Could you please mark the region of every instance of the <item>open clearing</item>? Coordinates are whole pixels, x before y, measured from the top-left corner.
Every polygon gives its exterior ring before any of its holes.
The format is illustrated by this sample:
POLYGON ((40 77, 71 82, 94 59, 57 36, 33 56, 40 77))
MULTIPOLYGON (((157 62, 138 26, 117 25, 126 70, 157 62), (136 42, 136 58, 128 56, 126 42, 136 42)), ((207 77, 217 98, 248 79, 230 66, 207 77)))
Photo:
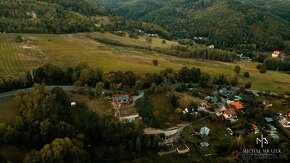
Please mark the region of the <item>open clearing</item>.
MULTIPOLYGON (((22 71, 31 69, 47 62, 51 62, 63 67, 70 66, 74 67, 80 62, 86 62, 91 66, 95 68, 99 68, 105 71, 125 71, 130 70, 140 74, 151 72, 158 72, 163 69, 170 67, 177 71, 184 66, 201 68, 202 71, 214 75, 225 73, 231 76, 235 75, 233 70, 235 65, 240 65, 242 70, 241 75, 245 71, 250 72, 251 77, 248 79, 240 75, 240 82, 243 84, 249 81, 253 83, 252 88, 260 90, 271 90, 279 93, 283 93, 290 90, 290 75, 273 71, 269 71, 265 74, 260 74, 256 68, 257 63, 247 62, 243 61, 235 63, 225 63, 213 61, 174 57, 162 54, 149 50, 145 50, 107 45, 95 41, 86 37, 86 34, 71 34, 61 35, 39 34, 21 34, 25 39, 25 43, 19 43, 15 42, 16 34, 0 34, 0 76, 18 74, 22 71), (159 63, 158 67, 152 64, 152 59, 157 59, 159 63)), ((123 37, 107 33, 92 33, 95 37, 106 38, 122 42, 124 44, 141 46, 162 47, 169 47, 178 43, 168 40, 166 44, 162 44, 162 39, 157 38, 153 38, 152 43, 148 43, 145 38, 133 39, 127 37, 123 37)))
POLYGON ((104 116, 114 115, 114 113, 111 105, 111 101, 109 100, 94 97, 90 97, 87 95, 73 94, 69 94, 70 97, 72 101, 82 102, 86 104, 87 105, 89 110, 95 112, 99 115, 104 116))
POLYGON ((155 117, 157 117, 158 121, 159 119, 163 128, 173 127, 174 126, 180 122, 179 117, 179 115, 175 114, 175 109, 173 105, 171 104, 171 100, 170 95, 166 94, 158 94, 154 95, 151 95, 150 97, 153 107, 153 113, 155 117))

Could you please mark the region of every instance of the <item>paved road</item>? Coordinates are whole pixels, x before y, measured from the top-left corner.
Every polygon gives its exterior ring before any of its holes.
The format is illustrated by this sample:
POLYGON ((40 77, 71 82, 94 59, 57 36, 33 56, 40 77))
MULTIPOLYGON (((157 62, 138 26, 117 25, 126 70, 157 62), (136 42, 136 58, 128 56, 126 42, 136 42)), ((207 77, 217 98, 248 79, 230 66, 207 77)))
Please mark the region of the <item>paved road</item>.
MULTIPOLYGON (((46 86, 47 91, 48 90, 51 90, 56 87, 60 87, 61 88, 65 91, 75 91, 79 89, 89 90, 89 89, 93 91, 95 91, 96 90, 92 87, 83 87, 67 86, 60 86, 57 85, 53 86, 46 86)), ((32 88, 24 88, 26 89, 21 89, 13 91, 6 92, 0 93, 0 98, 2 98, 16 95, 18 91, 19 92, 22 92, 27 93, 32 91, 32 88)), ((133 100, 135 101, 143 97, 145 93, 142 89, 140 92, 139 90, 139 95, 135 96, 133 96, 133 100)), ((107 93, 112 93, 115 91, 105 89, 103 90, 102 91, 102 92, 107 93)))

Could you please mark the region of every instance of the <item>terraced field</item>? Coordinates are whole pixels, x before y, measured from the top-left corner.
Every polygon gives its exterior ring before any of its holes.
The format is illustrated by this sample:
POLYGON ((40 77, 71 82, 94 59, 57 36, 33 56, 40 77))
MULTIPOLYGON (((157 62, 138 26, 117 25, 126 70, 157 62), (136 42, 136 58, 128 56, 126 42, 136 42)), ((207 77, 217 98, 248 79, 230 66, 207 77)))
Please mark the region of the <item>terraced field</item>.
MULTIPOLYGON (((201 68, 201 70, 215 76, 222 73, 227 74, 231 77, 235 75, 233 70, 236 65, 241 65, 240 83, 244 84, 249 81, 253 83, 252 88, 260 90, 271 90, 279 93, 283 93, 290 90, 290 75, 279 72, 269 71, 265 74, 260 74, 256 67, 257 63, 247 62, 226 63, 213 61, 174 57, 148 50, 108 45, 101 43, 89 38, 84 34, 51 35, 47 34, 21 34, 25 38, 23 43, 19 43, 15 42, 16 34, 0 34, 0 76, 7 75, 17 75, 22 71, 31 69, 47 62, 50 62, 62 67, 75 66, 81 62, 87 62, 91 67, 101 69, 105 71, 126 71, 130 70, 140 74, 151 72, 159 72, 164 69, 169 67, 178 70, 184 66, 201 68), (246 71, 250 72, 250 78, 244 78, 242 74, 246 71), (155 58, 160 64, 156 67, 152 62, 155 58)), ((114 35, 106 33, 92 33, 95 37, 106 38, 118 41, 130 45, 158 47, 170 47, 179 43, 172 41, 166 41, 166 44, 162 44, 162 39, 154 38, 152 43, 148 43, 144 38, 134 39, 114 35)))

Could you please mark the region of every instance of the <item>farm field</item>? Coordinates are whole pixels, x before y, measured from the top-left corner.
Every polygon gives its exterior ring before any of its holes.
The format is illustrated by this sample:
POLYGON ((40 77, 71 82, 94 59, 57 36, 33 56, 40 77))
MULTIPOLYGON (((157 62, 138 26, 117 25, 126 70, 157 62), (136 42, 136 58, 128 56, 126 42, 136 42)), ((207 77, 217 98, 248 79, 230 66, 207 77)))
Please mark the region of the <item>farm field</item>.
MULTIPOLYGON (((225 73, 231 76, 235 75, 233 70, 236 65, 241 65, 240 82, 243 84, 249 81, 253 83, 251 88, 261 90, 271 90, 279 93, 283 93, 290 90, 290 75, 273 71, 269 71, 265 74, 260 74, 256 67, 257 63, 242 61, 235 63, 226 63, 213 61, 174 57, 158 53, 150 50, 146 50, 122 47, 107 45, 93 40, 86 37, 86 34, 69 34, 63 35, 41 34, 20 34, 27 40, 22 44, 15 42, 16 34, 0 34, 0 76, 7 75, 16 75, 25 70, 31 69, 45 63, 50 62, 62 67, 71 66, 75 66, 80 62, 86 62, 91 66, 95 68, 99 68, 105 71, 126 71, 130 70, 140 74, 151 72, 158 72, 166 68, 172 68, 177 71, 184 66, 201 68, 202 71, 214 75, 225 73), (250 72, 250 78, 244 78, 242 74, 246 71, 250 72), (158 59, 159 65, 155 67, 152 63, 154 59, 158 59)), ((168 40, 166 44, 162 44, 162 39, 154 38, 151 44, 146 42, 145 38, 133 39, 127 37, 123 37, 107 33, 91 33, 91 35, 102 38, 106 38, 122 42, 124 44, 141 46, 162 47, 169 47, 179 43, 168 40)))
POLYGON ((15 41, 17 35, 11 34, 0 34, 0 76, 3 75, 16 75, 25 70, 29 70, 37 67, 47 62, 48 61, 46 57, 40 50, 30 47, 24 45, 24 44, 16 42, 16 39, 15 41))

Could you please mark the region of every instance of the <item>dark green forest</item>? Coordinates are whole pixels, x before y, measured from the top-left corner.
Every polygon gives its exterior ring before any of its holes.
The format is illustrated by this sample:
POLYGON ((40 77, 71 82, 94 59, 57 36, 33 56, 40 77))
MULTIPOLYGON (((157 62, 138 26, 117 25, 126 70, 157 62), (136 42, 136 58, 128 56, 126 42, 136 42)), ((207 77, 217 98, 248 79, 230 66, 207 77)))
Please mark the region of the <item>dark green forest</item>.
POLYGON ((158 26, 147 23, 142 23, 135 21, 128 21, 124 18, 112 15, 108 10, 91 0, 16 0, 0 0, 0 32, 13 33, 54 33, 58 34, 65 33, 88 32, 99 31, 117 31, 122 30, 124 31, 135 32, 140 29, 146 32, 157 33, 166 38, 170 37, 169 33, 158 26), (108 18, 109 21, 105 23, 102 17, 108 18))
POLYGON ((265 1, 261 0, 160 0, 156 1, 140 0, 133 1, 125 0, 96 0, 101 4, 109 8, 115 13, 130 19, 145 21, 159 25, 172 33, 175 38, 189 38, 199 42, 201 41, 195 37, 203 37, 202 43, 213 44, 220 48, 228 48, 237 50, 241 52, 248 53, 254 51, 265 51, 285 48, 284 40, 290 40, 290 1, 270 0, 265 1))

